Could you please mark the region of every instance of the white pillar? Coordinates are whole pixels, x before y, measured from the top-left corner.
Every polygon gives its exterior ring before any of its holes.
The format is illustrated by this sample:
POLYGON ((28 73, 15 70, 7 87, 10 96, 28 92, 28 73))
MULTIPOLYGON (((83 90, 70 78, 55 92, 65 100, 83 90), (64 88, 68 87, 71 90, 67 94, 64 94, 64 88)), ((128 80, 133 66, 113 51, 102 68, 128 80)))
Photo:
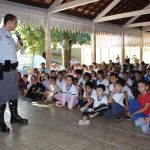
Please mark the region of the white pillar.
POLYGON ((125 48, 124 35, 124 31, 122 32, 121 43, 121 64, 123 65, 124 64, 125 54, 125 48))
POLYGON ((93 28, 92 39, 92 62, 96 62, 96 35, 95 28, 95 24, 93 24, 93 28))
POLYGON ((51 26, 50 25, 48 16, 46 16, 45 23, 45 45, 46 59, 46 65, 49 69, 51 67, 52 59, 51 44, 51 26))
POLYGON ((141 32, 140 45, 140 62, 144 61, 143 60, 143 31, 141 32))

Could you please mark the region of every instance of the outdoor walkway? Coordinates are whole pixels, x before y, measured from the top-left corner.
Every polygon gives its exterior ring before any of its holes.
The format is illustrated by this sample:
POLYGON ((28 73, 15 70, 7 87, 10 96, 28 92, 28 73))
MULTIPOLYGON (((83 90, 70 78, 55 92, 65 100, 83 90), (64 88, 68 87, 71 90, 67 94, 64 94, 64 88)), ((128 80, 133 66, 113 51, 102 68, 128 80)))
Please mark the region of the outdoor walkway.
MULTIPOLYGON (((47 107, 26 101, 20 99, 19 105, 21 110, 19 110, 21 115, 27 117, 29 120, 29 124, 25 125, 13 124, 11 127, 12 132, 10 134, 0 133, 0 150, 113 150, 150 150, 150 136, 143 135, 140 129, 136 128, 131 121, 127 121, 123 119, 119 121, 108 119, 102 117, 93 120, 89 126, 78 126, 77 121, 81 119, 81 115, 78 110, 70 111, 66 109, 59 108, 53 107, 47 107)), ((9 112, 7 109, 6 114, 6 121, 9 126, 9 112)))

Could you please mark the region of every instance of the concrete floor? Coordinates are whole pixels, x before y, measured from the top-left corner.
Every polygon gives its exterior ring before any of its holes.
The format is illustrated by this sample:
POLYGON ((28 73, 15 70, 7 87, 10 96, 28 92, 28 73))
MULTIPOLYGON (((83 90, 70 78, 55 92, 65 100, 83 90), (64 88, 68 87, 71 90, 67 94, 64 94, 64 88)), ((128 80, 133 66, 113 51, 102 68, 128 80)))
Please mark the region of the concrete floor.
POLYGON ((150 150, 150 136, 144 135, 139 128, 135 127, 131 121, 127 121, 123 119, 116 121, 112 119, 107 119, 102 117, 98 118, 92 120, 91 124, 88 126, 78 126, 77 121, 81 118, 81 114, 76 110, 70 111, 66 109, 61 108, 57 108, 53 106, 48 107, 44 105, 33 103, 26 101, 20 99, 19 104, 19 111, 21 115, 27 117, 29 120, 29 124, 27 125, 14 124, 12 125, 9 124, 9 112, 7 109, 5 117, 6 122, 11 129, 11 134, 5 133, 0 133, 0 150, 150 150))

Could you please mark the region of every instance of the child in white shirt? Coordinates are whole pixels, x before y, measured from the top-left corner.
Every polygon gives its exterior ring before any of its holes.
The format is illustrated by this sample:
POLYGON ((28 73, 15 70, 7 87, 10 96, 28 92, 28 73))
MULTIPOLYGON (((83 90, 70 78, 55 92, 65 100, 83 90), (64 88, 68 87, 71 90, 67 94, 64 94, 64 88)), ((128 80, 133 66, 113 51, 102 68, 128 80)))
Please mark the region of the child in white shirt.
POLYGON ((73 85, 74 77, 70 75, 68 75, 66 79, 66 82, 67 83, 63 84, 62 88, 62 92, 55 95, 55 99, 59 100, 56 102, 56 106, 60 107, 64 107, 67 102, 67 104, 69 109, 71 109, 78 103, 77 94, 76 87, 73 85))

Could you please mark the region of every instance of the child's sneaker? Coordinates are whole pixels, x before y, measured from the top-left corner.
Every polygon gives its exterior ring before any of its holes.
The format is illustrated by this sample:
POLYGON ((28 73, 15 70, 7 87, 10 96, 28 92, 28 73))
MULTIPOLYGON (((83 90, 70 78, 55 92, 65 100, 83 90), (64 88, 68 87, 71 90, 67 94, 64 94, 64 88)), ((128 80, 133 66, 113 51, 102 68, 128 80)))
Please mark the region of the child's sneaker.
POLYGON ((90 120, 79 120, 78 124, 81 126, 88 125, 90 124, 90 120))

